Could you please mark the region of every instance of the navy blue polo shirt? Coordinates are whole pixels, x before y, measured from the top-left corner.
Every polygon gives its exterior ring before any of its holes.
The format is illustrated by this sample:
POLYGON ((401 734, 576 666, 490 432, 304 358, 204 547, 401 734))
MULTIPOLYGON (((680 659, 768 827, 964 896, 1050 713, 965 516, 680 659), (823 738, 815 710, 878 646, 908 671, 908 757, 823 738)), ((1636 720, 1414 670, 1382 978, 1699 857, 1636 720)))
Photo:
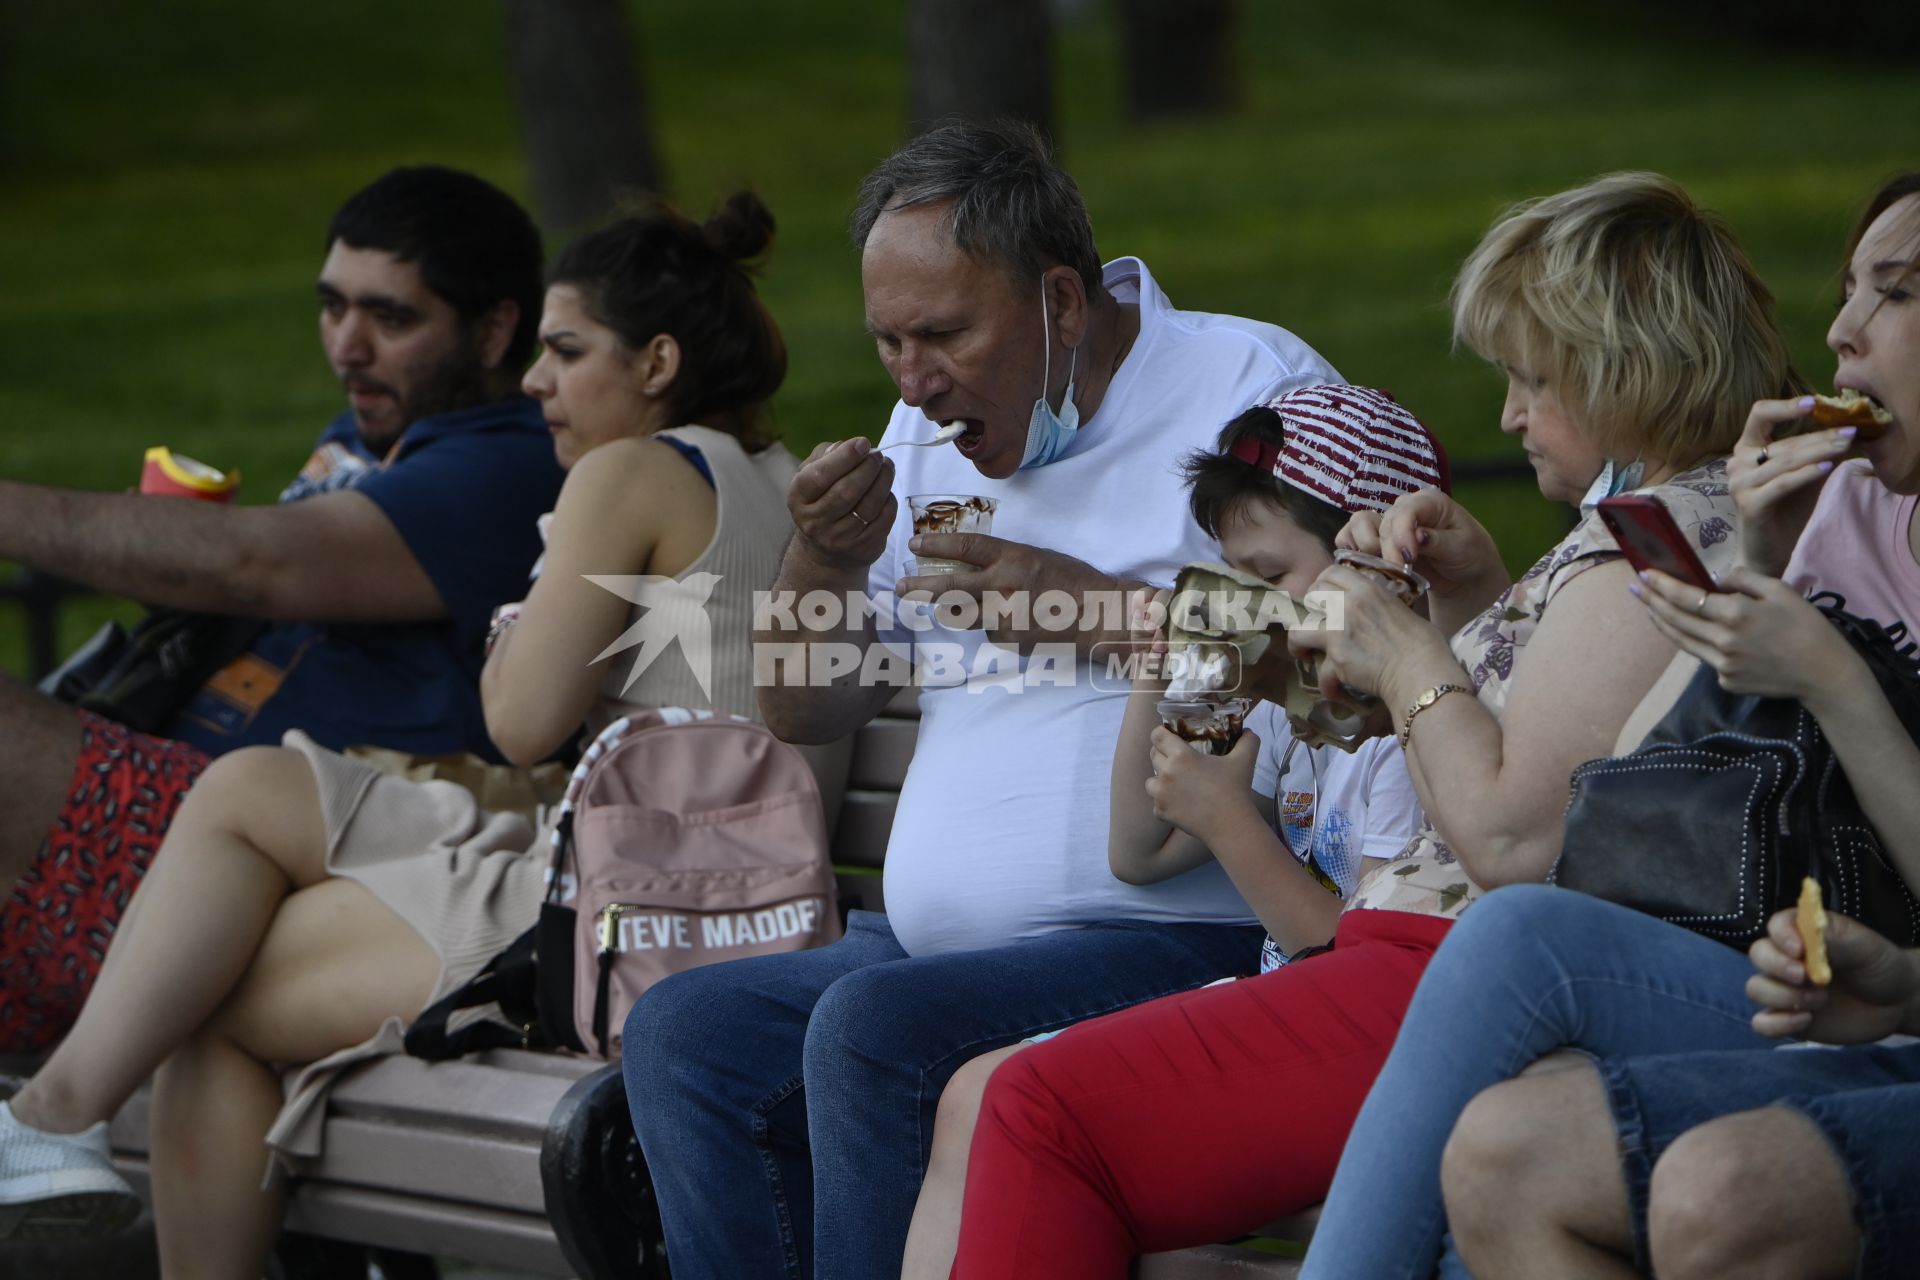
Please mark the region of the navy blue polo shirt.
POLYGON ((467 750, 498 760, 485 729, 478 691, 484 638, 494 607, 525 596, 530 569, 542 550, 535 520, 554 507, 564 475, 555 460, 550 435, 535 401, 517 398, 422 419, 412 424, 386 458, 375 457, 361 441, 351 412, 344 413, 323 431, 311 461, 280 498, 287 502, 350 487, 379 505, 437 589, 449 615, 442 621, 413 624, 269 623, 247 652, 208 682, 163 732, 213 754, 259 743, 277 743, 287 729, 299 728, 330 749, 367 743, 425 755, 467 750))

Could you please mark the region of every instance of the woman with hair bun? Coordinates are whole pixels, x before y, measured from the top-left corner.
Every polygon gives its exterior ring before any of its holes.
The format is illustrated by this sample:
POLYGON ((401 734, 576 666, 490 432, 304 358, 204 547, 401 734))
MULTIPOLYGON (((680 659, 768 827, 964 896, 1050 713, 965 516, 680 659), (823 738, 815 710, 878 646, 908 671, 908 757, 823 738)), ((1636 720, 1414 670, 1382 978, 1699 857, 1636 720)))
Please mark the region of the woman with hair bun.
MULTIPOLYGON (((296 732, 283 747, 238 750, 212 765, 183 806, 75 1027, 40 1072, 0 1112, 0 1234, 100 1234, 132 1220, 140 1203, 110 1162, 104 1124, 157 1068, 151 1124, 153 1189, 163 1273, 170 1276, 258 1278, 280 1226, 287 1159, 316 1155, 327 1085, 346 1063, 399 1050, 405 1022, 468 980, 535 920, 542 894, 543 846, 525 817, 484 811, 457 785, 407 782, 318 747, 296 732)), ((752 591, 770 586, 792 528, 783 497, 797 460, 760 436, 764 406, 785 376, 786 349, 747 272, 772 239, 773 217, 753 194, 738 193, 702 225, 661 206, 622 219, 569 245, 552 268, 540 328, 541 353, 522 384, 541 404, 567 479, 546 528, 547 550, 526 600, 498 615, 481 684, 489 731, 508 760, 531 765, 637 706, 698 706, 757 718, 750 649, 752 591), (704 683, 676 645, 637 672, 626 654, 600 657, 630 625, 633 605, 587 580, 586 574, 675 578, 703 597, 715 645, 704 683)))

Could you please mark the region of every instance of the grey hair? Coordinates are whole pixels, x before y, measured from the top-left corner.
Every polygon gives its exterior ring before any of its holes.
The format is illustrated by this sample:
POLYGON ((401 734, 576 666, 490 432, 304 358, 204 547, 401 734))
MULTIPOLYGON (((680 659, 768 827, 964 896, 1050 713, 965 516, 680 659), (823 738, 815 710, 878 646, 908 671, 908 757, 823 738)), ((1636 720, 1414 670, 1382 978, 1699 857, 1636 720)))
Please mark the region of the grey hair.
POLYGON ((862 250, 881 214, 944 201, 950 202, 943 219, 955 245, 969 255, 996 260, 1022 282, 1036 281, 1051 267, 1064 264, 1077 272, 1090 299, 1103 295, 1102 271, 1086 206, 1075 180, 1055 163, 1050 145, 1038 130, 1023 122, 1004 119, 984 122, 947 120, 908 142, 869 174, 862 184, 850 224, 854 245, 862 250))

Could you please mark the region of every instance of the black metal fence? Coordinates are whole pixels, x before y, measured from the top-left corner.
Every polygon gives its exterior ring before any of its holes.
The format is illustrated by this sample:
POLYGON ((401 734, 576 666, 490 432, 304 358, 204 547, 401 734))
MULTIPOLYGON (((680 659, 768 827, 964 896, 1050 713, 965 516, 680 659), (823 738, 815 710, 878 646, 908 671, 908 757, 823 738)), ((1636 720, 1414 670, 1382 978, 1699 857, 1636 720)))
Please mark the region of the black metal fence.
POLYGON ((9 579, 0 582, 0 601, 19 607, 24 615, 30 678, 36 681, 53 669, 60 660, 59 643, 59 613, 65 601, 76 596, 92 594, 88 589, 53 576, 24 568, 9 579))

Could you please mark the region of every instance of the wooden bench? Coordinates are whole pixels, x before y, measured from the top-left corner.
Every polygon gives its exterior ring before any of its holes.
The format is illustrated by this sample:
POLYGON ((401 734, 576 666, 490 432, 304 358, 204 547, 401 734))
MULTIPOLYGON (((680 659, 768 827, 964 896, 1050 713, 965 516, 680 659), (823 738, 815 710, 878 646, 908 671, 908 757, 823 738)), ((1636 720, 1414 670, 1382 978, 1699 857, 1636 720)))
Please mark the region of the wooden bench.
MULTIPOLYGON (((368 1064, 345 1074, 329 1099, 322 1159, 292 1186, 286 1227, 304 1235, 464 1260, 538 1275, 595 1279, 665 1276, 658 1219, 619 1089, 603 1087, 619 1067, 588 1059, 525 1051, 495 1051, 437 1065, 399 1056, 368 1064)), ((917 713, 909 690, 854 736, 847 791, 834 827, 833 848, 844 902, 867 909, 884 909, 879 873, 899 792, 917 735, 917 713)), ((1141 1280, 1245 1280, 1296 1275, 1298 1263, 1248 1248, 1223 1245, 1150 1256, 1138 1267, 1141 1280)), ((114 1120, 111 1133, 117 1163, 143 1193, 147 1191, 147 1093, 143 1090, 114 1120)), ((1307 1225, 1296 1220, 1266 1233, 1302 1238, 1307 1225)))

